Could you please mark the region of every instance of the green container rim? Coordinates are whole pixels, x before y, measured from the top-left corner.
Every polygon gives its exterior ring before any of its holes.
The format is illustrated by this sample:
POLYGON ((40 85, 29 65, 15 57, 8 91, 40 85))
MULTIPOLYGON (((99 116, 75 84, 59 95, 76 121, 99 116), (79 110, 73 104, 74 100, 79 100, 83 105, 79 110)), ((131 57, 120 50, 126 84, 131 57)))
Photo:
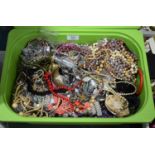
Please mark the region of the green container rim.
MULTIPOLYGON (((144 62, 143 68, 145 72, 145 76, 147 83, 148 87, 147 88, 147 103, 143 109, 139 112, 135 114, 128 117, 122 118, 52 118, 42 118, 26 117, 20 116, 17 114, 13 112, 11 114, 10 110, 6 104, 6 101, 4 97, 3 90, 5 90, 5 82, 7 81, 5 78, 5 74, 7 74, 7 69, 10 65, 8 63, 10 58, 9 57, 9 53, 10 49, 14 46, 14 43, 18 41, 23 34, 22 31, 23 31, 29 34, 33 31, 40 32, 40 29, 26 29, 28 30, 22 29, 15 29, 10 32, 8 39, 7 48, 7 52, 4 63, 3 68, 1 83, 0 94, 0 121, 20 122, 37 123, 42 123, 63 124, 94 124, 92 125, 99 124, 108 124, 129 123, 140 123, 149 122, 153 120, 155 116, 155 113, 153 103, 153 99, 151 89, 149 76, 148 71, 147 61, 144 47, 144 43, 142 35, 137 29, 129 29, 131 30, 125 29, 114 29, 110 30, 104 29, 104 27, 101 29, 94 28, 87 31, 86 31, 84 27, 81 27, 82 30, 72 30, 72 32, 84 33, 84 32, 88 33, 91 32, 96 34, 97 35, 103 33, 103 34, 107 32, 114 31, 119 34, 128 37, 130 37, 135 45, 136 43, 141 52, 142 50, 141 56, 143 59, 143 64, 144 62)), ((70 29, 66 28, 54 27, 55 31, 60 31, 61 28, 61 33, 66 33, 70 32, 70 29)))

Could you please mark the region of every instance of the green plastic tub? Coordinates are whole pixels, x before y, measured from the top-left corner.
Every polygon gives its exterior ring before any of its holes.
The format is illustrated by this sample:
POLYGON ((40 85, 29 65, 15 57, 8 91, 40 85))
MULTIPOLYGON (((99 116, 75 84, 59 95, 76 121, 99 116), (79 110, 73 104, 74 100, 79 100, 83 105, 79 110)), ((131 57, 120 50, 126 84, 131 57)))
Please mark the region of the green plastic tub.
POLYGON ((154 118, 155 114, 154 109, 153 100, 150 83, 147 61, 144 47, 144 43, 142 34, 137 29, 137 27, 131 27, 126 28, 120 27, 87 27, 64 27, 30 27, 29 28, 23 27, 17 28, 13 30, 9 33, 6 52, 3 68, 0 89, 0 121, 15 122, 41 123, 56 124, 89 124, 93 125, 98 124, 109 124, 136 123, 140 123, 151 122, 154 118), (68 38, 71 42, 84 43, 92 43, 97 41, 106 37, 109 38, 117 38, 122 39, 133 52, 135 52, 139 59, 139 65, 142 69, 144 77, 144 85, 143 90, 140 96, 140 105, 138 111, 134 114, 127 117, 121 118, 91 118, 87 117, 79 118, 57 118, 53 117, 45 118, 40 118, 20 116, 12 110, 10 106, 11 102, 12 89, 14 85, 16 77, 16 71, 19 58, 21 51, 26 45, 30 41, 38 37, 52 41, 60 42, 64 42, 68 41, 68 38))

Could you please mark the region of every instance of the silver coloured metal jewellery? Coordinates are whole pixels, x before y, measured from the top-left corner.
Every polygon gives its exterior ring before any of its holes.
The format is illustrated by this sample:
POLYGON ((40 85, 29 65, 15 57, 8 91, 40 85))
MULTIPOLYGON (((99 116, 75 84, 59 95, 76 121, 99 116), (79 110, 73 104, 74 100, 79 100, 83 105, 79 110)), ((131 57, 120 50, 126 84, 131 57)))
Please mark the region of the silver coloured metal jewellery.
MULTIPOLYGON (((17 78, 12 98, 12 107, 18 114, 23 116, 44 117, 124 117, 131 114, 130 107, 130 100, 128 100, 128 96, 133 97, 137 102, 138 98, 136 95, 137 87, 135 84, 137 76, 138 66, 138 60, 135 54, 131 52, 122 40, 104 38, 104 39, 92 44, 83 44, 83 45, 72 43, 53 44, 41 39, 37 39, 30 41, 22 51, 21 56, 21 70, 17 78)), ((135 112, 137 110, 135 106, 135 112)))

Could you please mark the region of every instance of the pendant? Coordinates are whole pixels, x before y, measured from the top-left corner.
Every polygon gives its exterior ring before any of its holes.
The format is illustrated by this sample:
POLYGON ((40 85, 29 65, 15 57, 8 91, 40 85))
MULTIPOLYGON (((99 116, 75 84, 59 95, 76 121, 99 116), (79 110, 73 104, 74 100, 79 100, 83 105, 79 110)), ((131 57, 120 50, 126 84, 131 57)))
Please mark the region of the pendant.
POLYGON ((110 95, 106 97, 105 104, 106 108, 114 115, 118 117, 122 117, 126 116, 130 114, 129 109, 129 104, 127 100, 123 97, 119 95, 110 95))

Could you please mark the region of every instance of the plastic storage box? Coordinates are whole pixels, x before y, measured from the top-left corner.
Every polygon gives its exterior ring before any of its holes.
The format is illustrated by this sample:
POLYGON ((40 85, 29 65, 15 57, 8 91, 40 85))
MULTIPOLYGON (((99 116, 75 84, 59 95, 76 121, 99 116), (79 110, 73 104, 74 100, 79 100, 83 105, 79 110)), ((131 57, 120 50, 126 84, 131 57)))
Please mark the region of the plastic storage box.
POLYGON ((57 26, 59 27, 20 27, 13 30, 9 33, 6 51, 2 74, 0 89, 0 121, 15 122, 41 123, 60 124, 89 124, 93 125, 98 124, 107 124, 138 123, 142 123, 149 122, 153 120, 155 115, 154 108, 153 99, 151 90, 150 81, 147 62, 144 45, 143 37, 141 33, 137 29, 137 27, 87 27, 72 27, 66 26, 68 27, 57 26), (40 118, 21 116, 16 113, 11 109, 10 105, 10 101, 12 93, 12 89, 14 85, 16 77, 16 71, 19 58, 21 51, 26 45, 30 41, 36 38, 40 38, 47 39, 53 41, 65 42, 69 40, 72 42, 83 43, 92 43, 104 38, 111 38, 122 39, 126 44, 131 51, 135 52, 139 59, 139 65, 142 69, 144 78, 144 83, 143 90, 140 96, 140 105, 138 111, 134 114, 127 117, 121 118, 91 118, 87 117, 79 118, 66 118, 60 117, 59 118, 53 117, 45 118, 40 118))

